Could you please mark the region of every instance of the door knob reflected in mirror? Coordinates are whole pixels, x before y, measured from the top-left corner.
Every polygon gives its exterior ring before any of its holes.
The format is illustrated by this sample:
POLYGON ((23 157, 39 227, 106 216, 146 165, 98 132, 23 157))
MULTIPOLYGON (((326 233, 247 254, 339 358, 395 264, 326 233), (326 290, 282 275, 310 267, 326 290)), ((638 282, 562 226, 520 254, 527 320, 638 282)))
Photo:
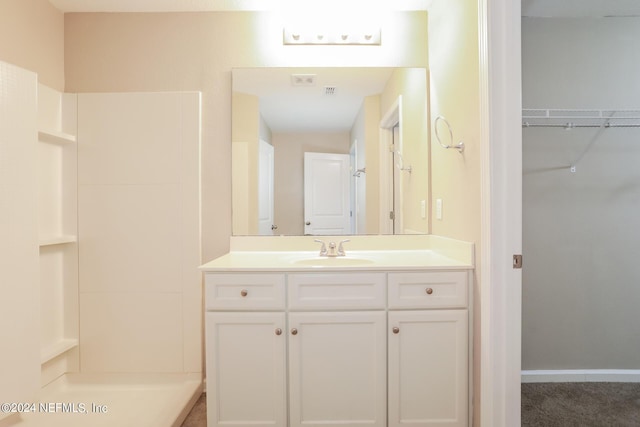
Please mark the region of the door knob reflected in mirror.
POLYGON ((309 226, 311 223, 312 222, 309 221, 305 222, 305 225, 309 226))
POLYGON ((273 230, 275 230, 279 227, 278 226, 274 224, 274 225, 271 226, 272 231, 273 230))

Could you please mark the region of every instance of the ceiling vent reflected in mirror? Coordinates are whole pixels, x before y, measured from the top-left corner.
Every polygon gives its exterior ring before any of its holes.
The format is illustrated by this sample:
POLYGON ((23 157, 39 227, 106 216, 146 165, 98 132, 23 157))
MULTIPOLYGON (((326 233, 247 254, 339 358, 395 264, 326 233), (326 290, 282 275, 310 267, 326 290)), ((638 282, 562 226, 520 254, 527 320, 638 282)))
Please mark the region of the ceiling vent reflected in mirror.
POLYGON ((337 90, 338 89, 334 86, 325 86, 324 89, 324 95, 329 96, 335 95, 337 90))

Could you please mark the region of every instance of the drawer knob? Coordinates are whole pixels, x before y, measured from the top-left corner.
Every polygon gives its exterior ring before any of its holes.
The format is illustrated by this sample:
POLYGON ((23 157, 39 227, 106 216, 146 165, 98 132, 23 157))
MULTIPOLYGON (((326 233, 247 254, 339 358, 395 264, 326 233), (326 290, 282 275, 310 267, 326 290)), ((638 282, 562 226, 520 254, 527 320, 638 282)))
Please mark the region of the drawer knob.
POLYGON ((433 293, 433 289, 431 288, 426 288, 426 292, 429 296, 430 295, 433 293))
POLYGON ((240 293, 242 297, 246 297, 248 295, 248 291, 244 289, 240 291, 240 293))
POLYGON ((297 335, 298 334, 298 330, 296 328, 292 328, 291 330, 291 334, 293 335, 297 335))
POLYGON ((276 328, 275 330, 275 334, 279 336, 282 334, 282 329, 280 328, 276 328))
POLYGON ((400 330, 399 327, 394 327, 393 326, 392 331, 394 334, 398 334, 400 330))

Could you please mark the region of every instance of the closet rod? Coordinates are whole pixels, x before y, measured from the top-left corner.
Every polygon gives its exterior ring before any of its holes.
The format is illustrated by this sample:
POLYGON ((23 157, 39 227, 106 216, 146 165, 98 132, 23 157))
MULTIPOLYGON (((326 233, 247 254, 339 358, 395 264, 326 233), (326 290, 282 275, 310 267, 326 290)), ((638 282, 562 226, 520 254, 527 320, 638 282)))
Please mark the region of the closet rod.
POLYGON ((640 124, 612 124, 608 123, 600 124, 582 124, 570 123, 558 124, 550 123, 546 124, 542 123, 531 123, 525 121, 522 125, 524 128, 530 127, 555 127, 564 128, 568 130, 575 128, 636 128, 640 128, 640 124))
POLYGON ((640 110, 623 109, 619 110, 605 109, 607 110, 565 109, 528 109, 526 108, 522 110, 522 127, 542 127, 563 128, 569 130, 575 128, 636 128, 640 127, 640 110))

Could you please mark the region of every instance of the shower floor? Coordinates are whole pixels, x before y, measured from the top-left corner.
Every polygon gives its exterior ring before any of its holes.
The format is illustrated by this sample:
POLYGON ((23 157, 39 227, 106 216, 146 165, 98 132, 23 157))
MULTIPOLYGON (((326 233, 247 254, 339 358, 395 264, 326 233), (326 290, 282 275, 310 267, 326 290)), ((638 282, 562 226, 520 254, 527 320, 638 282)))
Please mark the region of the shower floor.
POLYGON ((0 427, 63 427, 114 427, 179 427, 199 397, 202 391, 201 374, 66 374, 45 387, 40 392, 36 401, 28 403, 30 412, 17 415, 0 421, 0 427))

